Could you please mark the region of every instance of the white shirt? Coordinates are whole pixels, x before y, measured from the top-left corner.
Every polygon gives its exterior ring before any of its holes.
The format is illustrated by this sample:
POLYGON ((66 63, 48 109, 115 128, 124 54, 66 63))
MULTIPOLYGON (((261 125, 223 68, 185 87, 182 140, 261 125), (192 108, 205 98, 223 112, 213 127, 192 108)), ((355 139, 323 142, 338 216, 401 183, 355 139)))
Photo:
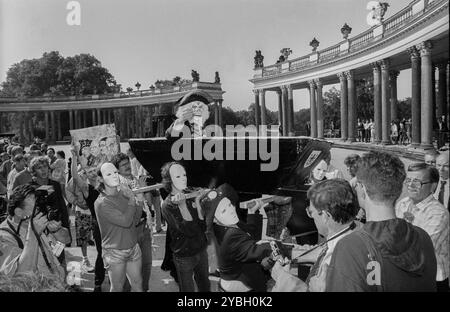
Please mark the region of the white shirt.
MULTIPOLYGON (((443 203, 444 207, 448 209, 449 195, 449 179, 447 179, 444 188, 444 201, 443 203)), ((439 199, 439 195, 441 188, 441 180, 439 180, 437 188, 434 194, 434 196, 438 201, 439 199)))
POLYGON ((450 262, 449 257, 450 250, 449 229, 449 211, 431 195, 415 205, 409 197, 407 197, 398 202, 395 209, 397 217, 404 219, 410 223, 423 229, 428 233, 432 241, 435 251, 437 263, 437 272, 436 281, 442 281, 449 277, 449 266, 450 262))

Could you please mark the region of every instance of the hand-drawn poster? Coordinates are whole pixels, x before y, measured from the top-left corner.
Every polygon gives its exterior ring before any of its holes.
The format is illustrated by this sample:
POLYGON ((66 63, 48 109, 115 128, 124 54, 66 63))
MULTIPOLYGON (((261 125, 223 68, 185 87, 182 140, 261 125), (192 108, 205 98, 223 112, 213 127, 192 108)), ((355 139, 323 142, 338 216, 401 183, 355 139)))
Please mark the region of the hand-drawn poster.
POLYGON ((116 134, 115 124, 106 124, 97 126, 73 130, 69 130, 72 137, 72 146, 78 147, 80 161, 82 168, 93 167, 97 167, 105 162, 110 161, 114 155, 120 152, 120 142, 116 134))

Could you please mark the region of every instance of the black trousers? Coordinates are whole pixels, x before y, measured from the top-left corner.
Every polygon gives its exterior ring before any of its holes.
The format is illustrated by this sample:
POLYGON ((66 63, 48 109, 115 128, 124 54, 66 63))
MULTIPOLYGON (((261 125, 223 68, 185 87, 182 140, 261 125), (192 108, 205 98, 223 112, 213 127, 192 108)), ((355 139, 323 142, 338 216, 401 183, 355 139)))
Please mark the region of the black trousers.
POLYGON ((448 278, 443 281, 438 281, 436 282, 437 288, 437 292, 449 292, 450 290, 449 284, 449 280, 448 278))
POLYGON ((95 243, 97 252, 97 256, 95 264, 95 275, 94 282, 95 286, 101 286, 105 278, 105 270, 102 255, 101 236, 100 232, 99 227, 96 221, 95 222, 94 220, 92 229, 93 231, 93 236, 95 243))

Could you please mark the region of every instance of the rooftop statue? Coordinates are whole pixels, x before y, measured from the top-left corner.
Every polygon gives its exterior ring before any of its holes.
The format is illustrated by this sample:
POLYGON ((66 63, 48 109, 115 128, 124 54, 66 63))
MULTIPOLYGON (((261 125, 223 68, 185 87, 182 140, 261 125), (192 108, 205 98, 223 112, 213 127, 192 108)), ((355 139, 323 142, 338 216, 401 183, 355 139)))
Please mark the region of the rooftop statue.
POLYGON ((219 73, 217 70, 215 73, 215 83, 220 83, 220 78, 219 73))
POLYGON ((193 77, 193 82, 199 82, 199 73, 197 71, 193 70, 191 72, 192 79, 193 77))
POLYGON ((264 56, 262 55, 260 50, 256 50, 256 54, 254 58, 254 61, 255 65, 254 69, 263 68, 264 66, 263 62, 264 58, 264 56))
POLYGON ((385 14, 389 5, 387 2, 370 1, 367 5, 367 9, 372 11, 368 14, 367 19, 367 23, 371 26, 380 25, 382 22, 385 14))

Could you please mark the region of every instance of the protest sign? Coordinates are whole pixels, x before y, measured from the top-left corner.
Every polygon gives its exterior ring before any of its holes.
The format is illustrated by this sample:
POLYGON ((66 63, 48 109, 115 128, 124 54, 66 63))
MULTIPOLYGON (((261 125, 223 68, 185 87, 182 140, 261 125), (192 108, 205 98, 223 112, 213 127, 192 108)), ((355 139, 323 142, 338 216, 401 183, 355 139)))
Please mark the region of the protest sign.
POLYGON ((70 130, 72 140, 71 145, 78 147, 79 153, 79 157, 82 168, 97 167, 105 162, 110 161, 114 155, 120 152, 120 142, 116 134, 115 124, 106 124, 97 126, 73 130, 70 130))

